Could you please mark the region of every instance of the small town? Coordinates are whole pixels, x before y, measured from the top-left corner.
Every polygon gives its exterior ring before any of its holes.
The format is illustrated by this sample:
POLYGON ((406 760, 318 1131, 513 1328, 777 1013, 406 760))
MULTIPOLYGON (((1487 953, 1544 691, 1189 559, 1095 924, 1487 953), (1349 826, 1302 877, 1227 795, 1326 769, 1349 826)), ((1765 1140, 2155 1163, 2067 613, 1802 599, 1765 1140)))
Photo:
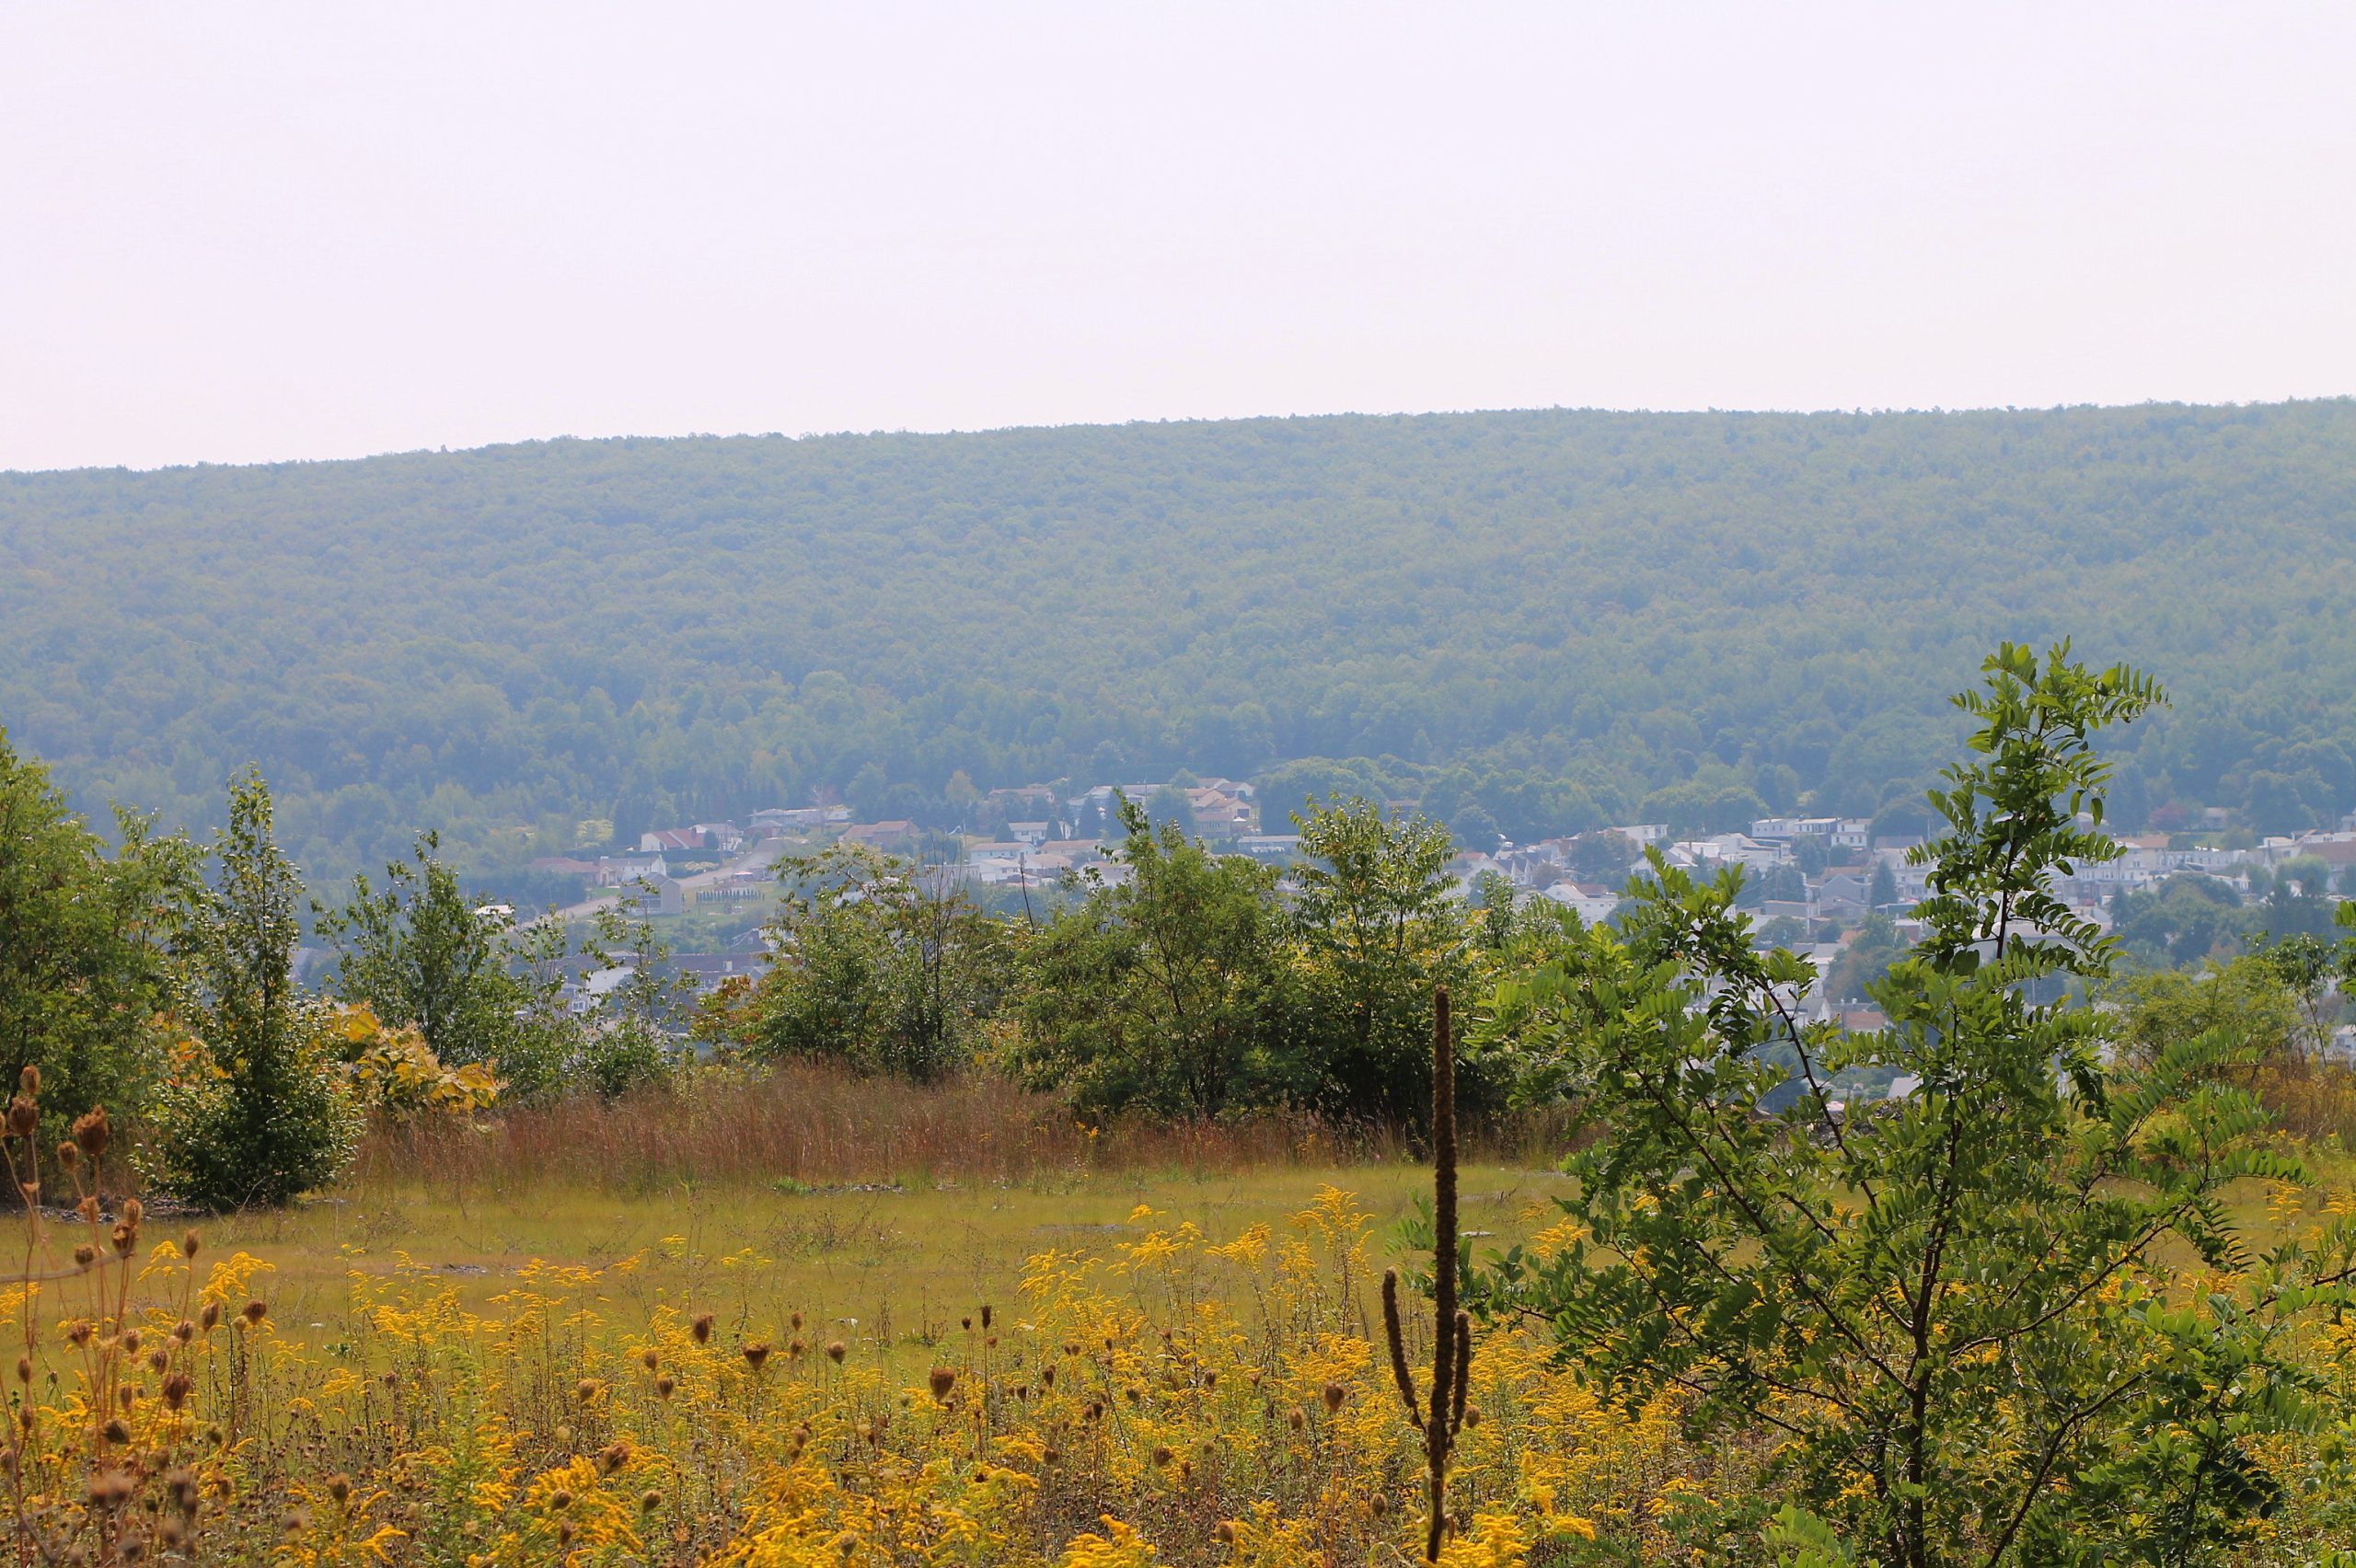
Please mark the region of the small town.
MULTIPOLYGON (((1103 784, 1065 795, 1045 783, 996 790, 976 798, 964 824, 942 829, 905 819, 858 823, 846 804, 761 809, 742 821, 710 821, 645 832, 633 850, 586 858, 549 857, 531 861, 532 871, 579 879, 584 895, 563 915, 622 906, 653 919, 698 915, 681 932, 725 937, 712 951, 676 951, 667 961, 691 989, 708 992, 731 976, 756 976, 769 965, 779 862, 833 845, 855 846, 926 869, 940 885, 958 887, 985 907, 1013 911, 1052 901, 1087 881, 1117 886, 1129 872, 1119 858, 1119 801, 1126 799, 1216 851, 1285 869, 1300 858, 1297 823, 1264 818, 1261 793, 1250 781, 1181 773, 1162 781, 1103 784)), ((1911 911, 1925 895, 1927 869, 1913 859, 1922 836, 1881 833, 1865 818, 1781 816, 1754 819, 1743 830, 1679 835, 1667 823, 1630 824, 1484 849, 1461 846, 1447 868, 1454 895, 1478 905, 1507 894, 1519 905, 1542 899, 1595 924, 1622 909, 1628 877, 1644 872, 1648 851, 1703 879, 1738 868, 1757 942, 1788 948, 1836 980, 1843 954, 1859 940, 1908 947, 1924 933, 1911 911)), ((2259 837, 2221 809, 2210 812, 2201 830, 2120 835, 2118 859, 2079 866, 2053 885, 2077 915, 2115 934, 2122 913, 2181 879, 2217 911, 2239 911, 2216 928, 2258 923, 2272 906, 2304 910, 2304 924, 2322 930, 2356 856, 2356 813, 2335 828, 2259 837)), ((1820 986, 1808 1005, 1851 1028, 1877 1028, 1882 1017, 1854 986, 1841 995, 1820 986)), ((578 983, 578 1005, 588 1009, 629 972, 620 967, 578 983)), ((2356 1026, 2334 1038, 2334 1054, 2356 1056, 2356 1026)), ((1383 801, 1392 818, 1414 816, 1415 801, 1383 801)))

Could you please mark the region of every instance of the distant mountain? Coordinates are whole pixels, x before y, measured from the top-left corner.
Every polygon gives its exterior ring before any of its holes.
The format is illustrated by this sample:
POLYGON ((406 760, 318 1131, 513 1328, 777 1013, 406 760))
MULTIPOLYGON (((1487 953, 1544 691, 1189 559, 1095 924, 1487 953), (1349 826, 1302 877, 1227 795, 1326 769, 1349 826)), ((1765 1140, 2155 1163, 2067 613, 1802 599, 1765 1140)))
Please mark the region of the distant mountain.
POLYGON ((1519 837, 1657 812, 1699 822, 1761 807, 1903 813, 1958 732, 1943 703, 1994 640, 2075 635, 2082 655, 2148 664, 2178 701, 2128 744, 2119 804, 2132 818, 2222 804, 2263 828, 2327 820, 2356 801, 2356 402, 2179 407, 1857 416, 1550 412, 1272 420, 923 435, 572 442, 275 467, 0 474, 0 721, 90 805, 113 798, 207 821, 233 767, 258 760, 282 793, 281 825, 315 874, 372 860, 432 824, 488 867, 566 847, 580 818, 611 818, 619 833, 844 791, 863 813, 938 815, 953 772, 980 786, 1195 772, 1266 776, 1285 794, 1357 778, 1519 837))

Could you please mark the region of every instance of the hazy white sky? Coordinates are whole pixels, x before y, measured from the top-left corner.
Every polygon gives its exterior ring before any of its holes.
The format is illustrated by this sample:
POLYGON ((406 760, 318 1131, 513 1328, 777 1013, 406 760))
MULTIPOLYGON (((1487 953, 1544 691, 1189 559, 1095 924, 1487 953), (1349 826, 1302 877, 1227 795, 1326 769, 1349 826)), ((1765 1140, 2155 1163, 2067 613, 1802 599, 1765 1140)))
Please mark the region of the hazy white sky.
POLYGON ((551 435, 954 427, 1265 413, 1562 405, 1812 408, 2246 399, 2356 393, 2356 6, 1917 4, 936 5, 285 4, 29 0, 0 12, 0 467, 328 456, 551 435))

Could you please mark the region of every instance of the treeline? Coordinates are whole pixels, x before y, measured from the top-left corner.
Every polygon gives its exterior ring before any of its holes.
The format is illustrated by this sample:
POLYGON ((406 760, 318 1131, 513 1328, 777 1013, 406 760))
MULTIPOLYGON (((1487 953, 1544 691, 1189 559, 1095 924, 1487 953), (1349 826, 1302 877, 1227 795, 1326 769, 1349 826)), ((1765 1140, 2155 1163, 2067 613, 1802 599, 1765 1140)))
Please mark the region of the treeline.
POLYGON ((272 792, 250 768, 229 781, 222 827, 208 843, 156 831, 151 818, 121 813, 110 840, 74 813, 40 764, 18 755, 0 730, 0 1064, 24 1090, 7 1135, 96 1152, 115 1140, 149 1183, 206 1208, 277 1205, 337 1180, 370 1116, 482 1111, 499 1099, 589 1091, 612 1098, 674 1071, 684 1008, 664 974, 665 952, 644 923, 607 914, 577 946, 556 924, 519 925, 508 911, 468 898, 427 836, 378 883, 361 876, 337 910, 318 907, 279 841, 272 792), (296 970, 306 917, 314 915, 338 957, 328 986, 306 985, 296 970), (622 977, 594 1018, 571 1006, 567 985, 596 971, 622 977))
MULTIPOLYGON (((774 929, 779 962, 759 979, 723 988, 698 1022, 705 1039, 761 1060, 834 1058, 867 1070, 926 1078, 980 1066, 1066 1097, 1083 1113, 1136 1113, 1184 1119, 1299 1109, 1337 1120, 1413 1127, 1429 1104, 1428 1008, 1436 987, 1479 990, 1531 963, 1579 922, 1544 901, 1518 912, 1501 878, 1480 907, 1460 899, 1445 869, 1453 852, 1447 831, 1426 820, 1392 821, 1366 801, 1329 802, 1302 821, 1302 862, 1285 894, 1276 869, 1222 854, 1126 802, 1112 875, 1089 871, 1044 920, 985 913, 957 882, 865 850, 828 849, 783 869, 793 888, 774 929)), ((1466 1068, 1466 1101, 1475 1109, 1501 1106, 1507 1079, 1474 1062, 1466 1068)))
POLYGON ((1462 834, 1528 837, 1635 819, 1715 828, 1768 810, 1915 817, 1929 770, 1957 740, 1945 676, 1997 638, 2075 629, 2085 650, 2186 672, 2176 709, 2129 741, 2112 792, 2118 822, 2177 824, 2217 805, 2266 832, 2327 821, 2356 804, 2356 404, 1853 416, 1555 412, 1236 421, 949 435, 558 443, 333 464, 0 476, 0 721, 54 763, 76 802, 144 801, 174 825, 221 822, 218 780, 250 760, 271 777, 290 851, 323 876, 378 864, 430 826, 470 871, 573 848, 584 821, 609 836, 837 794, 871 816, 954 816, 950 783, 1113 782, 1177 770, 1267 779, 1277 814, 1337 786, 1408 800, 1462 834))

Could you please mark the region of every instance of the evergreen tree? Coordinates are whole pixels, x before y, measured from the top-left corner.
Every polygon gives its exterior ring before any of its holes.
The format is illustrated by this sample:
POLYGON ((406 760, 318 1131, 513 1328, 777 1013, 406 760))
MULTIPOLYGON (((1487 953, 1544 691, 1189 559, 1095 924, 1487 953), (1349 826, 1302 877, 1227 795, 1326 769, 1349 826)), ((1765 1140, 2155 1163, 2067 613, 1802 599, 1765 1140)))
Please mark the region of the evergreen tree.
POLYGON ((327 1013, 295 984, 293 972, 302 893, 299 878, 274 841, 271 796, 258 771, 249 769, 230 783, 228 818, 215 846, 216 875, 193 937, 191 956, 198 989, 196 1056, 163 1097, 158 1140, 150 1154, 151 1174, 183 1199, 214 1209, 279 1205, 333 1181, 353 1151, 361 1120, 341 1069, 331 1054, 327 1013))

